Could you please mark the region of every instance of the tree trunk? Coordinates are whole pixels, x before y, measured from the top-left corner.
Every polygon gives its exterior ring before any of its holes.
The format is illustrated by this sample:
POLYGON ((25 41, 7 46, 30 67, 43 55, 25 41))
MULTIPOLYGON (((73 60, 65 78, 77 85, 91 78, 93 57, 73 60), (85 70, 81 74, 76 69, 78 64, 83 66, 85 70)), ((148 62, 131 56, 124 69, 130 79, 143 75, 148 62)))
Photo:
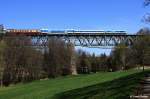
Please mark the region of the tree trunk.
POLYGON ((3 86, 3 82, 1 78, 0 83, 1 88, 3 86))

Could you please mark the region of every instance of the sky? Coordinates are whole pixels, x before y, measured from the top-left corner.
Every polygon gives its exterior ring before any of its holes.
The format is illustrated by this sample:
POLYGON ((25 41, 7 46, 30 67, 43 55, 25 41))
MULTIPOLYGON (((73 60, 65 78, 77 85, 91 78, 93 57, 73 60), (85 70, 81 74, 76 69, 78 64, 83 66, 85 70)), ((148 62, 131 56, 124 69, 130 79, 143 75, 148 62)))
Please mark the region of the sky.
MULTIPOLYGON (((145 27, 149 27, 149 24, 147 24, 143 22, 142 21, 143 16, 150 11, 150 7, 144 7, 143 4, 144 0, 0 0, 0 24, 5 24, 3 25, 7 28, 11 28, 32 29, 36 29, 47 28, 51 30, 62 30, 66 29, 85 30, 108 30, 106 31, 113 30, 124 30, 131 34, 136 33, 140 28, 145 27)), ((90 52, 94 52, 98 53, 109 52, 110 50, 108 51, 104 49, 84 49, 90 52)))

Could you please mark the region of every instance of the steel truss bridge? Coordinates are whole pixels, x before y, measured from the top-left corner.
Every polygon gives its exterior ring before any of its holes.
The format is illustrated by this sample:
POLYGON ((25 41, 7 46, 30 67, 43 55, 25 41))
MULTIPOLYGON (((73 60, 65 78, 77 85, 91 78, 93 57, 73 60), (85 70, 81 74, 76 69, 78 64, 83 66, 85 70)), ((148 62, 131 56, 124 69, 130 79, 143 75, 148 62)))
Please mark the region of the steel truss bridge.
MULTIPOLYGON (((61 39, 67 43, 71 43, 75 45, 76 46, 89 47, 93 47, 108 48, 112 48, 117 45, 121 43, 123 43, 128 46, 132 45, 135 41, 136 42, 141 35, 134 35, 120 34, 116 33, 118 34, 110 33, 112 34, 99 34, 90 33, 86 34, 52 34, 36 35, 30 35, 24 36, 32 40, 32 45, 29 46, 42 47, 47 47, 48 45, 49 40, 52 39, 61 39)), ((7 38, 11 36, 3 36, 7 38)))
POLYGON ((81 34, 78 35, 74 34, 69 35, 67 34, 52 34, 54 35, 50 34, 52 35, 43 35, 33 36, 29 36, 32 38, 33 42, 33 46, 39 46, 43 47, 48 45, 48 41, 51 39, 55 38, 57 39, 61 39, 67 43, 71 43, 75 45, 75 46, 90 47, 94 47, 109 48, 113 47, 121 43, 123 43, 128 46, 132 45, 136 40, 138 40, 139 35, 123 35, 115 34, 117 35, 111 34, 107 35, 95 34, 87 34, 89 35, 81 34))
POLYGON ((35 32, 20 32, 20 29, 18 33, 18 31, 13 32, 12 34, 16 33, 15 36, 13 36, 7 35, 8 32, 8 35, 10 31, 5 31, 5 33, 3 33, 1 32, 0 34, 4 34, 0 36, 2 37, 0 38, 8 38, 17 37, 21 37, 20 34, 24 34, 23 37, 26 37, 32 40, 32 44, 29 46, 43 47, 47 47, 48 45, 49 40, 52 39, 56 38, 57 39, 61 39, 65 42, 67 43, 71 43, 75 45, 75 46, 90 47, 96 47, 107 48, 111 48, 121 43, 122 43, 128 46, 132 45, 135 42, 140 38, 138 37, 144 36, 142 35, 127 34, 125 31, 76 31, 72 30, 68 31, 53 31, 45 33, 41 31, 35 32))

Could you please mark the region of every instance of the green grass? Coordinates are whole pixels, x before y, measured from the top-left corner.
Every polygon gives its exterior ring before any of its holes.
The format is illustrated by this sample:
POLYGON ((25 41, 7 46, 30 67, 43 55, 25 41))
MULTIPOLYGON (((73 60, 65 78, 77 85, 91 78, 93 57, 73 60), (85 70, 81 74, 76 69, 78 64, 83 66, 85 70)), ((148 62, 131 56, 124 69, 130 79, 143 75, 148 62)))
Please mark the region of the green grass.
POLYGON ((99 73, 87 75, 83 75, 73 76, 62 77, 54 79, 43 81, 37 81, 27 84, 20 84, 8 87, 0 88, 0 99, 126 99, 129 94, 131 94, 141 78, 143 77, 146 72, 142 72, 135 70, 131 70, 127 71, 121 72, 99 73))

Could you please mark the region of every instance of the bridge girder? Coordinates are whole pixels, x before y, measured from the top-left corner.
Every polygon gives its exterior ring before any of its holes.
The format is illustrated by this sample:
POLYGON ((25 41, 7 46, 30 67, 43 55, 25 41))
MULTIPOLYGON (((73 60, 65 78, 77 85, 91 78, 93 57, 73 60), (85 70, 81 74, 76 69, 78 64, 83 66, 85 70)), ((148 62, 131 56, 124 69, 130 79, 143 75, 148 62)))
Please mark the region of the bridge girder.
MULTIPOLYGON (((75 45, 75 46, 90 47, 94 47, 109 48, 113 47, 121 43, 123 43, 127 45, 128 46, 132 45, 137 39, 138 41, 138 39, 140 35, 93 35, 95 34, 89 35, 64 35, 60 34, 62 35, 54 34, 56 35, 37 35, 23 36, 24 37, 26 37, 30 39, 31 41, 32 39, 32 45, 30 42, 29 46, 42 47, 47 47, 48 45, 49 40, 52 39, 56 38, 57 39, 61 39, 65 42, 67 43, 71 43, 75 45)), ((12 38, 17 36, 4 36, 4 38, 10 38, 8 37, 12 38)), ((18 35, 17 37, 19 37, 18 35)), ((19 36, 21 37, 23 37, 21 36, 19 36)))
POLYGON ((137 39, 139 37, 136 35, 100 35, 86 36, 82 35, 78 36, 73 35, 73 36, 68 35, 62 36, 64 35, 60 36, 53 36, 49 35, 51 36, 31 36, 32 39, 36 41, 33 44, 33 46, 46 46, 48 45, 48 41, 51 39, 55 38, 57 39, 61 39, 67 43, 71 43, 75 45, 75 46, 90 47, 99 47, 106 48, 113 47, 121 43, 123 43, 127 45, 128 46, 132 45, 137 39))

